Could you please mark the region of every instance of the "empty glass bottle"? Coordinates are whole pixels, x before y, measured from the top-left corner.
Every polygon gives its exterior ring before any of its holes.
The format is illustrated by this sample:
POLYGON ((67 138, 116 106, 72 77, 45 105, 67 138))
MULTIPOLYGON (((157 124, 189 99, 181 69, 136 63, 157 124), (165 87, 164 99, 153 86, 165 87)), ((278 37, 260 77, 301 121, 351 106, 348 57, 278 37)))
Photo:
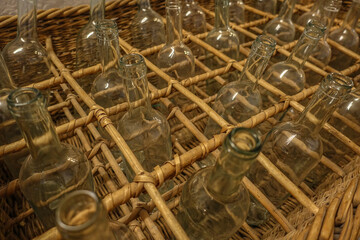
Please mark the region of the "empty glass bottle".
POLYGON ((165 27, 160 15, 154 11, 151 7, 149 0, 137 0, 138 10, 130 24, 130 28, 132 36, 132 45, 140 50, 142 50, 162 44, 165 42, 165 27))
MULTIPOLYGON (((183 0, 182 11, 182 19, 183 29, 194 34, 194 35, 199 34, 206 32, 206 23, 205 14, 199 6, 195 0, 185 0, 184 2, 183 0)), ((194 56, 200 56, 204 54, 204 50, 198 45, 192 42, 189 45, 189 46, 194 56)))
MULTIPOLYGON (((229 12, 230 22, 236 23, 237 25, 246 23, 245 22, 245 9, 244 5, 243 0, 229 0, 229 12)), ((245 42, 245 35, 238 31, 236 31, 237 35, 241 44, 245 42)))
MULTIPOLYGON (((319 19, 323 23, 326 25, 326 30, 323 36, 318 43, 314 48, 310 56, 314 58, 320 62, 324 67, 328 65, 330 61, 332 53, 330 45, 327 43, 327 39, 329 31, 333 24, 333 22, 341 6, 342 0, 322 0, 322 3, 316 2, 313 4, 319 4, 322 6, 319 6, 320 10, 318 14, 314 15, 312 19, 319 19)), ((306 69, 305 72, 307 85, 308 84, 311 86, 318 84, 324 76, 315 73, 310 69, 306 69)), ((312 18, 307 18, 305 22, 309 22, 312 18)))
MULTIPOLYGON (((276 42, 271 38, 265 35, 261 35, 257 37, 252 46, 250 54, 239 79, 239 80, 227 84, 220 89, 213 105, 213 109, 226 120, 232 124, 236 124, 241 122, 260 112, 262 107, 262 99, 258 87, 257 81, 261 78, 271 56, 275 50, 276 42)), ((205 136, 210 137, 220 132, 221 128, 213 119, 209 118, 207 125, 204 132, 205 136)))
MULTIPOLYGON (((179 0, 166 0, 166 43, 164 47, 159 51, 157 58, 158 66, 164 70, 167 74, 177 80, 182 80, 193 76, 195 69, 194 57, 191 50, 183 43, 182 38, 182 28, 181 9, 181 5, 179 0)), ((164 80, 160 79, 156 86, 159 88, 165 87, 168 85, 164 80)))
MULTIPOLYGON (((124 55, 120 60, 120 67, 127 89, 127 98, 130 108, 121 119, 118 123, 117 129, 133 152, 146 171, 151 172, 156 165, 160 165, 166 161, 170 160, 172 155, 172 146, 170 138, 170 127, 165 117, 159 112, 152 108, 148 94, 148 84, 146 76, 147 69, 143 57, 137 54, 124 55), (137 101, 142 99, 143 105, 136 107, 133 106, 133 102, 137 101)), ((134 173, 129 165, 127 167, 126 172, 131 181, 134 177, 134 173)))
POLYGON ((112 221, 107 218, 107 214, 101 202, 94 192, 83 190, 79 190, 73 192, 64 198, 60 203, 59 207, 56 212, 56 225, 61 235, 62 239, 67 240, 97 240, 101 239, 106 240, 135 240, 136 238, 127 226, 117 221, 112 221))
MULTIPOLYGON (((108 108, 127 101, 126 98, 126 92, 124 80, 122 78, 119 68, 119 60, 121 56, 119 48, 118 33, 117 25, 115 21, 107 19, 104 19, 97 22, 96 27, 96 34, 98 38, 100 50, 100 55, 102 67, 102 73, 95 78, 91 88, 91 96, 97 104, 105 108, 108 108)), ((115 124, 123 115, 120 113, 111 117, 115 124)), ((109 137, 105 130, 99 129, 103 137, 109 138, 109 137)))
MULTIPOLYGON (((229 27, 229 0, 215 0, 215 23, 214 28, 210 31, 205 40, 207 43, 224 54, 233 59, 237 61, 239 60, 239 46, 240 42, 238 37, 234 30, 229 27)), ((208 52, 204 63, 211 69, 216 69, 224 66, 226 63, 217 57, 208 52)), ((213 79, 209 79, 207 82, 206 90, 209 95, 212 95, 218 92, 221 86, 217 81, 213 79)), ((234 81, 239 76, 234 72, 222 77, 229 82, 234 81)))
POLYGON ((258 133, 251 129, 239 128, 235 128, 226 138, 219 157, 214 167, 208 167, 199 171, 190 178, 184 186, 181 196, 177 218, 190 239, 194 240, 217 239, 215 240, 229 239, 242 225, 246 217, 249 206, 249 195, 247 190, 243 185, 241 180, 258 155, 262 145, 261 139, 258 133))
MULTIPOLYGON (((296 121, 285 122, 278 125, 270 132, 262 151, 269 159, 274 164, 296 185, 300 184, 314 167, 318 164, 323 153, 323 147, 319 132, 330 117, 344 96, 350 92, 353 85, 352 79, 339 74, 333 73, 327 76, 321 83, 319 88, 313 96, 309 103, 296 121)), ((274 205, 278 207, 285 201, 289 194, 267 171, 260 163, 255 163, 248 172, 248 177, 269 199, 274 205)), ((266 210, 258 207, 256 202, 252 202, 250 208, 249 215, 247 222, 253 225, 257 225, 263 223, 266 210)))
MULTIPOLYGON (((0 146, 12 143, 21 139, 22 137, 20 130, 16 124, 8 109, 6 100, 8 96, 15 88, 15 86, 10 76, 7 68, 2 56, 0 54, 0 146)), ((17 179, 18 177, 21 165, 24 160, 28 155, 28 151, 25 147, 25 149, 0 157, 5 163, 12 176, 17 179)))
POLYGON ((276 40, 278 44, 285 44, 294 41, 295 35, 295 27, 292 21, 293 9, 297 0, 285 0, 282 4, 280 11, 278 16, 266 24, 263 30, 263 34, 268 34, 276 40))
MULTIPOLYGON (((319 39, 323 36, 325 29, 324 25, 319 22, 315 20, 311 20, 308 24, 296 45, 293 49, 289 57, 285 61, 277 63, 273 65, 265 72, 264 76, 264 80, 271 84, 286 94, 290 96, 296 94, 304 89, 306 80, 304 70, 303 72, 303 67, 308 58, 312 51, 319 41, 319 39)), ((263 98, 264 108, 268 107, 274 103, 278 102, 279 98, 268 92, 263 92, 263 98)))
MULTIPOLYGON (((359 37, 355 29, 360 15, 360 0, 354 0, 351 7, 346 16, 340 28, 330 33, 329 38, 340 44, 344 48, 357 52, 359 47, 359 37)), ((331 66, 338 70, 344 70, 345 68, 349 67, 353 59, 346 54, 336 48, 333 48, 332 57, 330 62, 330 66, 331 66)))
POLYGON ((45 98, 37 89, 31 88, 19 88, 11 93, 7 99, 8 106, 9 110, 15 119, 21 131, 30 152, 30 156, 26 159, 22 165, 19 176, 19 180, 20 188, 25 197, 46 229, 48 229, 55 226, 55 211, 58 206, 60 200, 69 192, 80 189, 94 190, 90 163, 82 152, 71 145, 61 143, 51 118, 45 107, 45 98))
MULTIPOLYGON (((80 69, 90 67, 94 65, 99 64, 101 60, 100 56, 99 43, 96 34, 95 30, 96 22, 104 19, 104 0, 90 0, 90 14, 89 21, 79 32, 77 36, 76 43, 76 69, 80 69)), ((92 84, 94 80, 98 73, 88 75, 78 79, 77 80, 80 86, 88 93, 90 92, 92 84)))
POLYGON ((14 83, 17 87, 21 87, 48 79, 52 77, 50 70, 50 61, 46 51, 40 43, 38 39, 36 28, 36 0, 18 0, 17 37, 11 42, 6 45, 2 51, 2 55, 8 67, 9 72, 12 78, 14 83))

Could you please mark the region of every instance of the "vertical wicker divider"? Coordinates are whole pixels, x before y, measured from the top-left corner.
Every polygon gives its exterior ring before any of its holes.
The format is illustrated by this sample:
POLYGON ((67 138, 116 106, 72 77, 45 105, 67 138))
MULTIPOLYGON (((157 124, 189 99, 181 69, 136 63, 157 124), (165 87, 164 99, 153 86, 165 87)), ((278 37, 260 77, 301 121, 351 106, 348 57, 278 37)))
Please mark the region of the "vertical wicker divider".
MULTIPOLYGON (((73 72, 76 33, 82 25, 86 23, 89 6, 79 6, 62 9, 42 10, 38 12, 38 30, 41 40, 46 44, 52 63, 56 68, 53 78, 30 86, 42 89, 53 89, 53 100, 48 109, 57 125, 56 130, 62 140, 83 149, 92 163, 97 195, 101 198, 111 218, 127 224, 134 232, 139 239, 170 239, 174 236, 178 239, 188 239, 173 215, 179 202, 179 195, 185 181, 199 169, 195 161, 203 159, 209 154, 218 155, 218 148, 229 131, 236 126, 251 127, 274 121, 272 117, 292 106, 298 112, 304 108, 300 102, 309 98, 317 90, 318 86, 308 87, 295 96, 288 96, 263 80, 258 81, 261 87, 281 97, 282 101, 241 123, 227 122, 210 107, 216 96, 208 96, 203 90, 205 80, 213 78, 222 84, 226 83, 222 76, 230 72, 243 70, 245 60, 237 62, 205 43, 206 33, 194 36, 184 30, 184 40, 186 44, 193 43, 205 49, 222 61, 222 68, 210 69, 205 66, 203 56, 198 56, 196 60, 197 75, 181 81, 174 80, 167 73, 167 69, 159 69, 150 61, 146 59, 146 63, 149 69, 148 79, 159 76, 168 82, 168 88, 157 89, 150 84, 152 102, 161 102, 169 111, 168 119, 171 125, 174 158, 161 166, 157 166, 152 172, 146 173, 108 117, 127 110, 129 106, 125 103, 105 109, 97 105, 81 88, 76 82, 77 78, 100 71, 99 65, 73 72), (113 157, 112 151, 118 147, 137 175, 133 182, 129 183, 119 165, 125 159, 113 157), (202 133, 208 117, 214 119, 222 128, 222 132, 208 140, 202 133), (168 99, 178 93, 187 97, 193 103, 182 106, 174 106, 168 99), (161 195, 157 188, 172 177, 177 184, 173 189, 161 195), (100 124, 114 140, 110 142, 102 138, 97 129, 100 124), (145 192, 153 199, 147 203, 142 202, 136 197, 145 192), (188 112, 196 109, 199 114, 194 117, 189 117, 188 112), (195 94, 188 89, 194 85, 195 94), (83 109, 84 105, 88 107, 88 112, 83 109)), ((234 235, 232 239, 277 239, 282 236, 286 239, 306 239, 307 234, 312 235, 317 227, 326 230, 334 228, 337 222, 331 221, 324 222, 319 220, 325 213, 333 215, 346 223, 343 232, 344 236, 356 235, 358 219, 360 208, 352 212, 349 203, 353 200, 352 206, 358 206, 360 191, 358 181, 359 164, 348 156, 349 166, 337 166, 331 159, 323 157, 320 162, 335 172, 314 192, 303 183, 299 188, 277 169, 265 155, 261 154, 257 160, 293 195, 279 210, 246 177, 243 182, 253 196, 267 208, 273 217, 264 225, 257 228, 252 228, 246 224, 234 235), (294 222, 293 216, 299 213, 303 216, 302 222, 294 222), (329 201, 318 201, 324 196, 328 196, 329 201), (331 202, 328 211, 324 205, 331 202), (311 219, 317 214, 313 225, 311 219), (325 183, 333 184, 331 189, 325 183), (340 208, 338 215, 333 212, 340 208)), ((11 178, 4 164, 0 160, 1 168, 0 187, 1 224, 0 239, 59 239, 59 234, 55 228, 45 232, 19 190, 18 180, 11 178)), ((106 18, 117 18, 120 31, 120 45, 124 52, 138 52, 146 58, 157 53, 162 46, 157 46, 140 52, 131 46, 129 23, 136 11, 135 0, 117 0, 106 3, 106 18)), ((259 19, 239 25, 231 24, 234 29, 245 35, 247 41, 241 45, 240 52, 246 59, 253 40, 262 32, 261 27, 276 16, 255 9, 246 4, 246 14, 258 15, 259 19)), ((0 20, 0 48, 15 37, 16 31, 16 16, 2 16, 0 20)), ((355 64, 340 72, 353 77, 358 76, 360 55, 346 49, 329 39, 329 44, 345 53, 354 60, 355 64)), ((326 123, 325 130, 356 154, 360 156, 360 147, 330 125, 326 123)), ((310 58, 305 67, 322 76, 338 70, 310 58)), ((211 31, 214 18, 213 2, 201 0, 200 4, 206 14, 208 23, 207 28, 211 31)), ((23 140, 0 147, 0 156, 19 151, 27 146, 23 140)), ((277 46, 274 57, 288 57, 296 42, 277 46)), ((359 126, 335 112, 334 116, 360 133, 359 126)), ((164 1, 152 1, 152 7, 164 17, 164 1)), ((297 4, 295 16, 309 10, 310 5, 297 4)), ((5 127, 15 123, 11 121, 0 126, 5 127)), ((298 33, 304 30, 301 26, 296 26, 298 33)), ((338 18, 335 23, 340 24, 342 20, 338 18)), ((142 105, 141 100, 133 105, 142 105)))

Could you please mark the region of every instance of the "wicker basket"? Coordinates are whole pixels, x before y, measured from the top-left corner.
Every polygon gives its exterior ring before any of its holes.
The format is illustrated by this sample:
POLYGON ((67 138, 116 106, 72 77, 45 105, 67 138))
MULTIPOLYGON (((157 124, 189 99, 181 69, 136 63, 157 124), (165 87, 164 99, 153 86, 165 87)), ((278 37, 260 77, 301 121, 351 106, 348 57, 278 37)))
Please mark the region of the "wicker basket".
MULTIPOLYGON (((185 44, 194 43, 206 49, 223 61, 223 67, 216 69, 208 69, 202 62, 201 57, 195 61, 198 75, 180 82, 173 79, 150 62, 146 61, 149 70, 148 79, 158 75, 169 83, 168 87, 160 90, 150 87, 152 102, 161 102, 170 110, 168 117, 171 127, 174 159, 161 166, 157 166, 152 173, 145 172, 122 138, 107 117, 127 110, 128 104, 118 105, 108 109, 104 109, 97 105, 93 101, 76 83, 76 78, 99 71, 100 65, 78 71, 72 71, 75 53, 75 41, 78 30, 87 22, 89 13, 88 5, 62 9, 52 9, 38 12, 38 34, 48 51, 55 69, 53 78, 30 86, 41 89, 52 88, 55 98, 48 110, 57 126, 56 130, 63 141, 72 144, 85 151, 92 163, 97 195, 102 198, 110 218, 127 224, 139 239, 171 239, 174 235, 179 239, 184 239, 183 233, 171 211, 175 212, 179 201, 179 194, 186 179, 199 169, 196 162, 210 154, 216 154, 227 132, 234 127, 216 114, 209 106, 216 96, 207 96, 202 89, 206 79, 213 78, 223 81, 221 76, 230 71, 242 70, 245 60, 236 62, 212 48, 204 42, 205 34, 194 36, 184 31, 185 44), (110 152, 116 146, 120 148, 128 162, 137 169, 137 178, 129 184, 119 165, 122 159, 115 159, 110 152), (223 132, 209 140, 202 134, 209 115, 222 127, 223 132), (183 94, 194 103, 184 106, 174 107, 167 98, 174 94, 183 94), (162 195, 156 189, 168 178, 173 178, 178 185, 170 191, 162 195), (99 124, 104 127, 113 139, 112 143, 101 138, 95 127, 99 124), (153 200, 145 205, 136 198, 143 191, 147 191, 153 200), (195 108, 200 114, 190 120, 186 114, 195 108), (186 89, 195 84, 196 95, 186 89), (86 105, 90 111, 87 115, 83 109, 86 105)), ((313 192, 303 184, 299 189, 275 168, 264 155, 260 155, 258 159, 286 188, 293 195, 279 210, 247 179, 243 181, 251 193, 270 210, 272 217, 266 224, 255 229, 246 224, 234 235, 232 239, 317 239, 316 230, 321 231, 325 239, 332 239, 339 234, 341 239, 358 239, 360 222, 360 187, 359 181, 360 164, 356 156, 360 154, 360 147, 326 123, 324 130, 329 132, 353 152, 355 157, 347 159, 341 167, 327 162, 322 162, 335 171, 313 192)), ((4 164, 0 161, 0 207, 0 239, 59 239, 56 228, 45 231, 19 190, 18 181, 11 178, 4 164)), ((271 117, 291 106, 299 112, 304 108, 299 102, 310 97, 316 91, 317 86, 310 87, 295 96, 286 96, 274 87, 261 80, 260 86, 278 95, 283 96, 284 100, 244 122, 236 125, 246 127, 253 127, 262 123, 268 123, 271 117)), ((116 0, 106 4, 106 18, 116 18, 120 31, 120 47, 125 52, 137 52, 132 46, 128 26, 137 9, 135 0, 116 0)), ((257 35, 262 33, 261 27, 275 16, 256 10, 246 4, 246 14, 257 14, 261 19, 232 27, 244 34, 248 42, 242 44, 240 51, 246 58, 249 53, 249 48, 257 35)), ((0 21, 0 50, 16 35, 16 16, 1 16, 0 21)), ((331 46, 339 49, 349 55, 355 64, 347 69, 343 70, 342 74, 356 77, 360 67, 360 55, 348 50, 329 40, 331 46)), ((311 60, 304 66, 310 69, 316 74, 323 76, 337 70, 311 60)), ((202 0, 200 4, 206 13, 209 31, 214 21, 213 2, 202 0)), ((0 156, 26 148, 25 144, 22 140, 5 146, 0 146, 0 156)), ((277 47, 276 57, 286 57, 297 41, 277 47)), ((164 16, 164 1, 152 1, 152 8, 164 16)), ((295 17, 308 10, 311 4, 306 5, 297 4, 295 17)), ((157 52, 161 46, 140 52, 146 57, 157 52)), ((333 28, 337 28, 342 19, 337 19, 333 28)), ((304 30, 301 26, 297 26, 298 33, 304 30)))

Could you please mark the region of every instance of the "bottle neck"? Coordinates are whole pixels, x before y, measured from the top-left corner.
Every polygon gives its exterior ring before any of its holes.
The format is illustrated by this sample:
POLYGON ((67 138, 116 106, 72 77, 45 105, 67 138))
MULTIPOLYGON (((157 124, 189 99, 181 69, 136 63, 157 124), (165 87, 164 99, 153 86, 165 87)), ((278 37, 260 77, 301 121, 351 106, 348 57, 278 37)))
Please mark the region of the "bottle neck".
POLYGON ((181 8, 180 4, 178 0, 168 0, 166 4, 167 4, 166 9, 166 43, 167 45, 174 44, 181 44, 182 42, 182 25, 181 12, 181 8))
POLYGON ((32 40, 37 40, 36 21, 37 23, 36 6, 37 0, 18 0, 18 10, 17 31, 17 36, 23 41, 32 40))
POLYGON ((91 0, 90 5, 90 17, 89 21, 93 24, 96 25, 96 22, 104 19, 105 12, 104 14, 105 5, 104 0, 91 0))
POLYGON ((63 240, 81 240, 116 239, 111 231, 105 210, 96 195, 92 192, 84 190, 76 191, 67 196, 61 203, 56 213, 56 221, 57 227, 63 240))
POLYGON ((8 108, 16 121, 20 129, 28 147, 33 160, 36 161, 41 151, 45 151, 44 149, 48 146, 60 145, 60 141, 57 134, 52 120, 46 108, 46 102, 45 97, 41 94, 39 90, 32 88, 19 88, 11 93, 8 98, 8 108))
POLYGON ((139 7, 139 11, 143 11, 151 9, 151 5, 149 0, 137 0, 138 6, 139 7))
POLYGON ((343 29, 355 29, 357 23, 360 15, 360 1, 353 1, 352 5, 350 9, 345 18, 341 27, 343 29))
POLYGON ((335 0, 332 0, 324 2, 323 17, 322 21, 325 22, 326 28, 323 39, 325 42, 327 38, 334 21, 334 20, 340 9, 341 5, 341 1, 335 0))
POLYGON ((323 36, 325 29, 324 25, 321 24, 317 22, 315 26, 313 23, 314 22, 310 22, 299 39, 286 61, 286 63, 294 65, 299 69, 302 69, 308 58, 311 54, 314 48, 318 43, 320 38, 323 36), (299 61, 296 60, 301 60, 299 61))
POLYGON ((307 106, 301 114, 296 122, 296 123, 307 127, 312 130, 313 134, 318 134, 324 125, 332 115, 340 101, 342 100, 344 96, 350 92, 353 85, 351 78, 338 74, 329 74, 321 83, 318 89, 307 106))
POLYGON ((243 70, 240 76, 239 81, 246 81, 246 79, 251 80, 247 82, 255 82, 254 87, 256 89, 258 82, 261 78, 270 58, 275 50, 276 42, 271 38, 265 35, 260 35, 254 42, 252 46, 250 54, 246 62, 243 70))
POLYGON ((291 20, 293 14, 293 10, 296 2, 298 0, 285 0, 282 5, 279 13, 278 18, 285 20, 291 20))
POLYGON ((259 153, 261 148, 261 141, 258 133, 250 129, 240 128, 235 128, 226 138, 221 153, 216 163, 207 178, 206 187, 209 192, 217 199, 228 199, 237 194, 240 186, 241 181, 247 171, 255 160, 259 153))
POLYGON ((229 26, 229 0, 215 0, 215 22, 214 27, 217 29, 227 29, 229 26))
POLYGON ((133 103, 137 101, 143 101, 144 109, 150 109, 151 105, 149 97, 148 83, 146 75, 147 69, 144 60, 142 56, 138 54, 129 54, 124 56, 120 60, 120 70, 125 82, 127 100, 129 104, 129 109, 128 111, 131 115, 134 110, 133 103))
POLYGON ((101 61, 103 74, 107 72, 114 68, 118 69, 118 63, 121 56, 119 46, 118 35, 118 31, 117 26, 115 21, 107 19, 103 19, 97 23, 96 28, 96 33, 99 41, 101 61))
POLYGON ((322 5, 324 1, 325 0, 315 0, 314 3, 313 7, 311 8, 310 12, 318 14, 316 13, 320 13, 321 9, 322 9, 322 5))

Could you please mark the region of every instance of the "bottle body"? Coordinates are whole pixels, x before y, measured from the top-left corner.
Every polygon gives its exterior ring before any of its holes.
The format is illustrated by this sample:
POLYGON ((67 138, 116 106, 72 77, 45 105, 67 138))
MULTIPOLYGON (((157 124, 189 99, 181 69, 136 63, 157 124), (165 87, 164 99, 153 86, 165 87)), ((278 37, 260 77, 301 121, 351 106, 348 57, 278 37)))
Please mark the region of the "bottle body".
MULTIPOLYGON (((262 108, 262 99, 257 86, 257 80, 260 79, 275 48, 276 42, 269 37, 261 35, 257 38, 253 44, 250 55, 245 65, 239 80, 227 84, 220 89, 213 105, 213 109, 226 120, 232 124, 236 124, 241 122, 260 112, 262 108)), ((204 134, 210 138, 215 134, 219 133, 221 129, 219 125, 211 118, 208 121, 204 134)))
POLYGON ((90 163, 81 151, 70 145, 60 143, 55 131, 51 118, 45 107, 45 102, 44 98, 38 90, 31 88, 21 88, 12 92, 7 99, 9 109, 19 126, 28 146, 31 155, 26 159, 21 168, 19 176, 20 189, 47 230, 55 225, 55 211, 58 206, 60 200, 68 193, 75 190, 81 189, 94 190, 90 163))
POLYGON ((261 148, 261 142, 259 134, 255 130, 240 128, 236 128, 227 136, 224 143, 219 157, 215 166, 206 168, 201 170, 192 176, 185 184, 181 195, 179 211, 176 216, 182 226, 190 239, 229 239, 242 225, 246 217, 249 206, 249 195, 246 189, 241 182, 244 175, 256 158, 261 148))
POLYGON ((56 212, 56 221, 57 227, 63 240, 95 240, 99 239, 110 240, 134 240, 136 239, 132 233, 127 227, 127 226, 116 221, 111 221, 111 225, 103 206, 101 202, 93 191, 80 190, 72 193, 62 200, 58 209, 56 212))
POLYGON ((18 16, 17 37, 3 48, 2 54, 14 83, 17 87, 21 87, 48 79, 52 77, 50 70, 50 61, 46 51, 39 41, 37 36, 36 25, 36 0, 18 0, 18 16))
MULTIPOLYGON (((319 163, 323 153, 323 145, 319 133, 322 127, 334 111, 338 104, 351 89, 353 84, 350 78, 337 74, 329 74, 321 83, 319 88, 307 106, 296 121, 292 122, 284 122, 275 127, 268 137, 267 144, 264 145, 263 152, 273 164, 285 174, 295 185, 299 185, 306 177, 319 163)), ((261 164, 255 163, 248 172, 248 178, 274 203, 276 207, 280 207, 282 203, 286 200, 289 194, 267 171, 261 164)), ((259 225, 268 219, 261 219, 260 216, 269 216, 263 213, 266 209, 257 208, 258 203, 252 202, 251 208, 256 208, 249 211, 249 216, 248 223, 252 225, 259 225)))
POLYGON ((281 9, 278 16, 266 24, 263 30, 263 33, 268 35, 272 37, 276 40, 278 44, 285 44, 294 41, 295 35, 295 27, 292 21, 293 8, 294 8, 296 1, 297 0, 287 0, 282 3, 281 9))
MULTIPOLYGON (((149 0, 137 0, 139 9, 130 24, 130 30, 131 30, 133 46, 140 50, 142 50, 162 44, 165 42, 165 27, 159 14, 152 10, 149 0)), ((155 60, 156 58, 150 56, 150 60, 155 60)))
MULTIPOLYGON (((75 68, 78 70, 84 68, 90 67, 100 63, 101 61, 100 52, 100 48, 96 33, 96 22, 104 19, 104 0, 90 0, 90 16, 89 21, 79 32, 77 36, 76 43, 76 64, 75 68)), ((77 80, 79 84, 85 91, 85 92, 90 93, 91 88, 92 84, 98 73, 96 73, 81 77, 77 80)))
MULTIPOLYGON (((148 85, 146 77, 146 66, 143 58, 137 54, 129 54, 121 58, 120 63, 122 73, 127 89, 127 98, 131 108, 125 114, 118 123, 117 129, 140 162, 146 171, 151 172, 155 166, 163 164, 166 161, 170 160, 172 155, 172 147, 170 137, 170 127, 165 117, 160 113, 151 107, 150 101, 148 97, 148 85), (143 100, 143 105, 136 107, 131 107, 132 103, 139 100, 143 100)), ((129 165, 127 167, 127 174, 130 179, 133 179, 134 173, 129 165)))

